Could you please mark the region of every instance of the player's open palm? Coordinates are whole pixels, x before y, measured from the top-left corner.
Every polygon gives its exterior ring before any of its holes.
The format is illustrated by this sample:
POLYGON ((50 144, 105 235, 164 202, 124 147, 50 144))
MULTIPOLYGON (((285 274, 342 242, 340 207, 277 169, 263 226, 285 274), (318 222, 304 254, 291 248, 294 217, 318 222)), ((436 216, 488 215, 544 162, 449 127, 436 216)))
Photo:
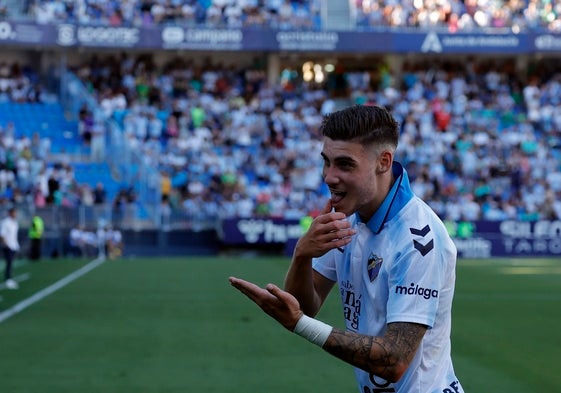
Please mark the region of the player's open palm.
POLYGON ((229 280, 232 286, 233 286, 253 301, 266 313, 276 320, 287 329, 291 331, 293 330, 297 322, 303 314, 297 299, 289 293, 284 291, 274 284, 267 284, 264 289, 248 281, 230 276, 229 280))

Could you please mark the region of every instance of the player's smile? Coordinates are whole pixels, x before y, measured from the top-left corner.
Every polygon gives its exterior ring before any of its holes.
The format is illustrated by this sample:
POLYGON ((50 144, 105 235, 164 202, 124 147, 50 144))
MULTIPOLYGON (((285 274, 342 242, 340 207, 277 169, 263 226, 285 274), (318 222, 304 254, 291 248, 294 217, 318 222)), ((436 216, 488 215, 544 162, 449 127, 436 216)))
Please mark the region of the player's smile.
POLYGON ((333 207, 336 207, 338 203, 340 203, 344 198, 347 194, 346 192, 336 191, 331 189, 330 191, 331 193, 331 202, 333 207))

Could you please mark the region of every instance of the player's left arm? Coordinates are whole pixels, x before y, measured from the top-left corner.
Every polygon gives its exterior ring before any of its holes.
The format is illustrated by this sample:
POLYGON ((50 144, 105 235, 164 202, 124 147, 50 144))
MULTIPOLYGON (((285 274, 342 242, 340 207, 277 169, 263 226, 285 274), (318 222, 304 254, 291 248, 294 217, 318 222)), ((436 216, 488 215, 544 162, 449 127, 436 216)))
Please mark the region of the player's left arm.
POLYGON ((421 324, 405 322, 388 323, 385 334, 381 337, 370 336, 334 328, 323 346, 324 350, 338 358, 352 365, 392 382, 398 381, 407 369, 413 358, 428 327, 421 324))

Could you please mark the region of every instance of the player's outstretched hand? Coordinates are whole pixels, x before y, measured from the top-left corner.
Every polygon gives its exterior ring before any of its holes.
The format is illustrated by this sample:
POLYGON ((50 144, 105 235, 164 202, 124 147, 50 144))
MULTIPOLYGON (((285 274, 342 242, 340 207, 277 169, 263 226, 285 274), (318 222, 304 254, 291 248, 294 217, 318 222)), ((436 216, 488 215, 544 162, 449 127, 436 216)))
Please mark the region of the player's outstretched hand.
POLYGON ((295 250, 295 256, 312 258, 318 257, 335 248, 342 248, 351 242, 353 236, 356 232, 352 227, 345 214, 341 212, 332 211, 331 200, 329 200, 323 208, 320 213, 313 221, 309 229, 298 241, 295 250))
POLYGON ((288 292, 284 291, 274 284, 268 284, 262 288, 248 281, 234 277, 230 277, 229 280, 232 286, 244 294, 253 301, 266 313, 276 320, 288 330, 293 331, 298 321, 303 314, 297 299, 288 292))

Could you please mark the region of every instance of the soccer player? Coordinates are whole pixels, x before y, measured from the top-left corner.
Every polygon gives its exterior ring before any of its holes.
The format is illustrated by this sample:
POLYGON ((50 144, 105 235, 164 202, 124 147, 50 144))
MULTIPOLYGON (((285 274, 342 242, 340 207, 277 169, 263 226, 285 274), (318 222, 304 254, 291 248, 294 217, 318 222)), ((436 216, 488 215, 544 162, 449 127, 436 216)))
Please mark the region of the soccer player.
POLYGON ((331 198, 296 244, 291 264, 286 276, 283 290, 270 283, 264 288, 239 278, 230 277, 230 283, 286 328, 318 345, 331 354, 354 366, 360 393, 386 392, 449 393, 463 392, 451 361, 451 309, 455 284, 456 249, 442 222, 426 203, 413 194, 406 170, 394 158, 398 142, 399 126, 390 112, 378 106, 353 106, 326 116, 321 127, 324 140, 322 154, 324 179, 331 192, 331 198), (339 291, 346 329, 334 328, 314 318, 335 283, 339 291))

